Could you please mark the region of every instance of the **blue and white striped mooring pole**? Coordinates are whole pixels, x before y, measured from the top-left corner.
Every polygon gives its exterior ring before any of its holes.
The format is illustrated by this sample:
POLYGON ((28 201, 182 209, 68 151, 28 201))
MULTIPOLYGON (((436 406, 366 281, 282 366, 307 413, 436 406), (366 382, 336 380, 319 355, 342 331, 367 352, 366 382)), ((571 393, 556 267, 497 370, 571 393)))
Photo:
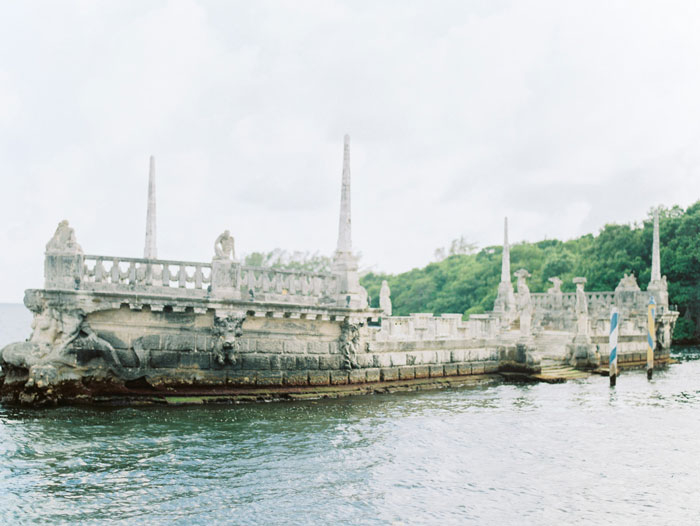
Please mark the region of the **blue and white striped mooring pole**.
POLYGON ((655 338, 656 333, 655 328, 655 316, 656 304, 653 296, 651 295, 648 306, 648 321, 647 344, 647 378, 651 379, 653 374, 654 360, 655 338))
POLYGON ((617 368, 617 347, 619 328, 619 314, 617 308, 613 307, 611 312, 610 325, 609 348, 609 368, 610 386, 613 387, 616 385, 616 379, 618 371, 617 368))

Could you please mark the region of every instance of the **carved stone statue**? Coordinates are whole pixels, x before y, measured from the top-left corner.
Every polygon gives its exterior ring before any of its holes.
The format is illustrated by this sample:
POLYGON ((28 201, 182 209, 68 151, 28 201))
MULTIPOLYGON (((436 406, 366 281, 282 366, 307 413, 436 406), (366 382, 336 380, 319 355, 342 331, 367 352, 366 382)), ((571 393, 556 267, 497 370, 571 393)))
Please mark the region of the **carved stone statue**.
POLYGON ((517 278, 517 299, 518 311, 520 318, 520 331, 522 336, 527 337, 531 335, 532 306, 530 292, 526 282, 526 278, 530 277, 530 273, 524 269, 520 269, 515 274, 517 278))
POLYGON ((359 326, 345 321, 341 326, 341 332, 339 344, 339 348, 343 358, 342 369, 348 369, 359 368, 359 365, 357 361, 357 353, 359 349, 359 326))
POLYGON ((56 230, 53 236, 46 246, 46 252, 50 254, 82 254, 82 248, 77 242, 73 228, 70 227, 67 220, 62 220, 58 225, 56 230))
POLYGON ((214 321, 213 334, 216 338, 213 351, 215 359, 218 364, 223 366, 227 363, 235 365, 237 360, 236 355, 240 348, 240 343, 239 339, 242 334, 242 325, 245 319, 245 316, 238 316, 228 315, 224 317, 215 317, 214 321))
POLYGON ((390 289, 386 280, 383 280, 380 291, 380 308, 383 312, 385 316, 392 316, 392 304, 390 295, 391 293, 390 289))
POLYGON ((222 234, 218 236, 214 244, 215 252, 215 259, 226 259, 233 260, 235 259, 234 242, 234 238, 230 234, 230 230, 225 230, 222 234))
POLYGON ((615 290, 636 291, 640 290, 636 279, 633 272, 629 274, 631 275, 624 274, 623 278, 620 281, 618 285, 615 290))
POLYGON ((589 319, 588 312, 588 301, 584 290, 584 286, 587 281, 587 279, 583 277, 577 277, 572 280, 576 285, 576 301, 575 308, 577 320, 577 336, 579 339, 583 337, 587 338, 589 333, 588 323, 589 319))
POLYGON ((562 286, 563 282, 560 278, 555 276, 556 277, 550 277, 549 280, 553 285, 553 287, 549 288, 547 291, 548 294, 560 294, 562 293, 561 288, 561 284, 562 286))

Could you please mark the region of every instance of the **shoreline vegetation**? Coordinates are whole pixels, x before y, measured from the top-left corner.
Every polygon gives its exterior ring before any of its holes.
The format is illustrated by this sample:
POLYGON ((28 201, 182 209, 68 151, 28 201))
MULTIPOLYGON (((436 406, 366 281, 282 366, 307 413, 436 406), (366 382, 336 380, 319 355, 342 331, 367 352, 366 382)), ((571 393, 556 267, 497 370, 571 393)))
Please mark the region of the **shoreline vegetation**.
MULTIPOLYGON (((527 282, 532 292, 545 292, 552 285, 547 279, 556 276, 563 280, 562 291, 569 292, 576 290, 572 280, 576 276, 587 277, 586 291, 614 290, 625 273, 633 273, 642 289, 650 281, 653 209, 645 220, 629 224, 607 224, 596 235, 588 234, 566 241, 554 239, 511 244, 511 265, 513 269, 525 268, 533 275, 527 282)), ((452 242, 449 248, 435 250, 436 260, 423 267, 397 274, 367 272, 361 278, 361 283, 367 290, 373 307, 379 307, 379 291, 383 280, 387 280, 392 292, 393 315, 402 315, 421 312, 430 312, 437 315, 447 313, 477 314, 492 310, 500 278, 502 246, 489 246, 481 249, 461 238, 452 242)), ((669 283, 669 302, 678 308, 680 315, 674 333, 674 342, 680 344, 700 343, 700 200, 685 209, 678 206, 660 208, 661 268, 669 283)), ((245 264, 314 271, 330 271, 330 258, 317 253, 289 252, 278 249, 267 254, 253 253, 246 256, 245 264)))

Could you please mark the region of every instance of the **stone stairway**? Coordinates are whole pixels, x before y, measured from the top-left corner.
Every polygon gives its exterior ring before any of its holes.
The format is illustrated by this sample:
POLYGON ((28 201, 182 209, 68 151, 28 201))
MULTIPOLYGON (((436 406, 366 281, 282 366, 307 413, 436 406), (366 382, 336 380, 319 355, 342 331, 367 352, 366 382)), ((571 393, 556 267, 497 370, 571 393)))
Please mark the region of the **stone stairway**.
POLYGON ((570 380, 582 379, 589 377, 591 373, 575 369, 567 364, 562 363, 549 360, 543 360, 541 365, 542 367, 541 373, 532 376, 537 380, 549 383, 561 383, 570 380))

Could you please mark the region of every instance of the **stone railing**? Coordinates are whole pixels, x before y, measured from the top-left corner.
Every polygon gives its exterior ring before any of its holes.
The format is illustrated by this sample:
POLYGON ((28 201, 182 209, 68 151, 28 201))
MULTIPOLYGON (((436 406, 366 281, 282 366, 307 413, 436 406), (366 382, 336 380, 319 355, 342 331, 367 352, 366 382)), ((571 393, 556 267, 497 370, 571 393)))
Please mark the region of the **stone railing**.
MULTIPOLYGON (((531 300, 535 311, 548 312, 554 312, 564 314, 574 315, 576 303, 576 292, 555 294, 549 293, 531 293, 531 300)), ((593 314, 601 311, 605 311, 609 312, 610 308, 615 304, 615 293, 611 291, 604 291, 602 292, 586 292, 589 313, 593 314)))
POLYGON ((415 313, 408 316, 396 316, 382 318, 381 330, 376 333, 376 340, 395 340, 412 341, 469 339, 492 338, 499 332, 499 320, 495 317, 487 315, 472 315, 468 320, 464 321, 461 314, 443 314, 437 317, 430 313, 415 313))
POLYGON ((206 295, 209 289, 212 268, 210 263, 163 260, 152 260, 136 258, 112 257, 85 255, 80 289, 113 291, 114 290, 157 289, 163 291, 201 295, 206 295))
POLYGON ((280 302, 290 302, 308 304, 328 304, 337 302, 338 286, 338 280, 336 276, 331 274, 275 269, 263 267, 241 266, 240 271, 240 291, 243 299, 280 302))
POLYGON ((110 292, 114 291, 137 292, 202 297, 212 296, 220 299, 313 305, 329 305, 338 303, 339 285, 337 276, 333 274, 307 272, 247 266, 230 259, 215 259, 210 263, 75 254, 71 255, 47 256, 46 289, 64 288, 110 292))

